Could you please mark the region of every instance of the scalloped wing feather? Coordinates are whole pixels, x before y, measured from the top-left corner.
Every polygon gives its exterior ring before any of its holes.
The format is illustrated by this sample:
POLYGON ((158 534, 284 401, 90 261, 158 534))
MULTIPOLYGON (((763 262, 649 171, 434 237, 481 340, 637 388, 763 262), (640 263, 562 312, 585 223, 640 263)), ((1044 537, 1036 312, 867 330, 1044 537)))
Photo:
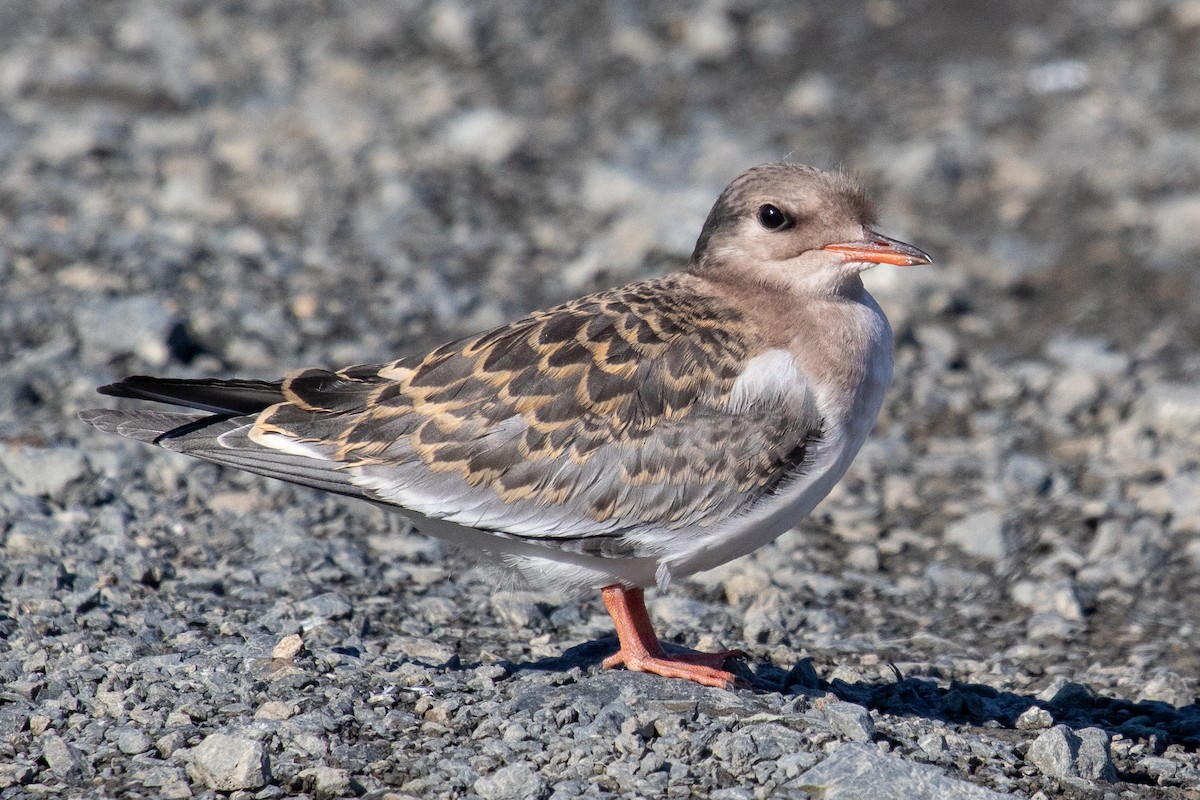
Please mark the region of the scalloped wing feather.
POLYGON ((662 532, 712 526, 749 508, 787 477, 802 471, 822 428, 811 393, 793 370, 739 382, 756 353, 754 332, 730 305, 693 289, 686 276, 670 276, 583 298, 485 333, 439 347, 423 357, 333 371, 306 370, 283 381, 284 402, 263 411, 248 438, 266 447, 303 446, 343 466, 355 482, 379 500, 455 524, 592 554, 627 557, 670 546, 662 532))

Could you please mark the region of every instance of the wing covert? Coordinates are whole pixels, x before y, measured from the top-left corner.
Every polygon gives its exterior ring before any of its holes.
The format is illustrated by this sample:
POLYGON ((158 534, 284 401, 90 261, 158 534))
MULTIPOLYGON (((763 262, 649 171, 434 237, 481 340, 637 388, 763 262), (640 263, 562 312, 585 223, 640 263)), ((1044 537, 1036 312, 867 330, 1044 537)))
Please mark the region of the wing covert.
POLYGON ((287 401, 262 412, 249 438, 267 445, 278 435, 325 454, 374 497, 431 517, 510 537, 534 539, 559 547, 620 556, 648 554, 640 533, 712 525, 746 510, 788 476, 802 471, 822 428, 811 393, 792 371, 789 384, 765 393, 763 402, 748 402, 739 380, 755 352, 756 337, 732 333, 743 321, 730 305, 690 289, 685 276, 671 276, 576 300, 480 335, 444 345, 422 357, 332 372, 309 370, 290 377, 281 385, 287 401))

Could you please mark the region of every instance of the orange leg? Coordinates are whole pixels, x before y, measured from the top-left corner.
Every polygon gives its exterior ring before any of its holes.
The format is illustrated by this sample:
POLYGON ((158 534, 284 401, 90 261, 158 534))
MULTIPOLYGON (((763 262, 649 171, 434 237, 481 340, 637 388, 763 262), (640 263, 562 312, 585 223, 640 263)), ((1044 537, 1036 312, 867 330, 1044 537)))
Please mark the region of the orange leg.
POLYGON ((620 645, 618 652, 603 661, 603 667, 608 668, 623 665, 629 670, 691 680, 704 685, 725 688, 735 680, 735 676, 722 668, 729 657, 745 657, 745 652, 735 650, 717 653, 669 654, 664 650, 653 630, 645 605, 643 589, 637 588, 629 589, 619 585, 612 585, 602 589, 602 598, 614 622, 620 645))

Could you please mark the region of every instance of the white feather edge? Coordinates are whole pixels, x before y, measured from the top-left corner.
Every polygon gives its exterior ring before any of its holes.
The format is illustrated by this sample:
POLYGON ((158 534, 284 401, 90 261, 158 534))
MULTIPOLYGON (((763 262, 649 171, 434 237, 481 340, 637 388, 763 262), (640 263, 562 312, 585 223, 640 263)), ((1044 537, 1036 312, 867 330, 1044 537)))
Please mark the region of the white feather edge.
POLYGON ((331 460, 327 454, 311 444, 296 439, 276 431, 260 431, 252 428, 246 437, 252 441, 264 447, 291 455, 325 461, 331 460))

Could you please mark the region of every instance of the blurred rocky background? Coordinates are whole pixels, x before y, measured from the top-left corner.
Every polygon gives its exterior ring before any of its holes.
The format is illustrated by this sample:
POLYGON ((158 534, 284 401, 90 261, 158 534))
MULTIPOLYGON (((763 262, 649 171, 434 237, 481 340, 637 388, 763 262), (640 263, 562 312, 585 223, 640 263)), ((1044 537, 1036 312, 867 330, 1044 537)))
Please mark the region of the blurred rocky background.
POLYGON ((1200 797, 1200 449, 1200 4, 1197 0, 768 2, 131 2, 40 0, 0 5, 0 798, 52 795, 478 797, 867 797, 885 783, 900 797, 1200 797), (133 372, 274 378, 291 369, 387 360, 552 303, 681 265, 717 192, 742 168, 784 158, 854 173, 878 201, 882 230, 933 253, 933 268, 876 268, 869 282, 897 329, 897 380, 873 441, 816 516, 755 555, 679 584, 651 603, 660 630, 680 644, 747 649, 746 687, 727 693, 597 668, 614 643, 601 604, 495 589, 481 570, 380 512, 102 436, 74 419, 98 385, 133 372))

